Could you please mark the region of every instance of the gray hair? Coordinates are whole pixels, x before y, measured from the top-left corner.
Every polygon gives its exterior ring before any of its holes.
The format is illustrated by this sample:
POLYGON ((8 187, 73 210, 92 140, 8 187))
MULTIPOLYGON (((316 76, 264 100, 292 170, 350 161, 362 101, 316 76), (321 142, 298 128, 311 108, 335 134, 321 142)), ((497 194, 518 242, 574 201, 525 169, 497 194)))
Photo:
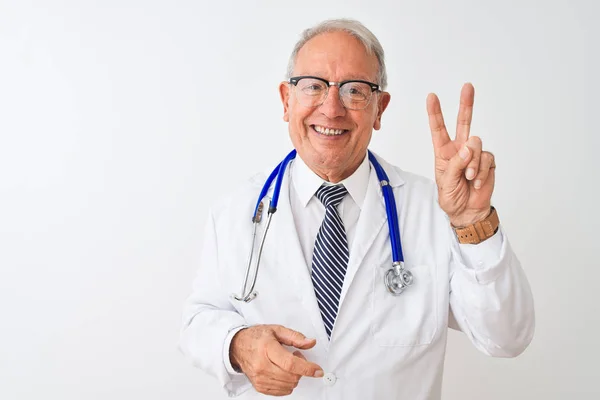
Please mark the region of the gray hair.
POLYGON ((384 91, 387 85, 387 76, 384 57, 384 50, 376 36, 360 22, 352 19, 330 19, 322 22, 311 28, 304 30, 299 41, 295 45, 288 63, 287 75, 287 79, 291 78, 293 73, 297 55, 301 48, 311 39, 320 34, 330 32, 341 31, 346 32, 359 40, 365 47, 368 54, 375 54, 378 60, 379 68, 377 82, 384 91))

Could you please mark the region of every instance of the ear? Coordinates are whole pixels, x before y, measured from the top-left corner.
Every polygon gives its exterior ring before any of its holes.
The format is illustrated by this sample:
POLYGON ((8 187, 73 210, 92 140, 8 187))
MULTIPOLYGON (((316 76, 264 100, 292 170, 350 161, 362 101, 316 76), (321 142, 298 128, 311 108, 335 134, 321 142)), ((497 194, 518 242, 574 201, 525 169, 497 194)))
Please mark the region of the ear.
POLYGON ((377 116, 375 121, 373 127, 375 130, 379 130, 381 127, 381 118, 383 113, 386 109, 391 99, 391 95, 387 92, 381 92, 379 96, 378 97, 378 103, 377 116))
POLYGON ((289 122, 289 106, 290 90, 289 83, 284 81, 280 83, 279 88, 280 97, 283 105, 284 110, 283 119, 285 122, 289 122))

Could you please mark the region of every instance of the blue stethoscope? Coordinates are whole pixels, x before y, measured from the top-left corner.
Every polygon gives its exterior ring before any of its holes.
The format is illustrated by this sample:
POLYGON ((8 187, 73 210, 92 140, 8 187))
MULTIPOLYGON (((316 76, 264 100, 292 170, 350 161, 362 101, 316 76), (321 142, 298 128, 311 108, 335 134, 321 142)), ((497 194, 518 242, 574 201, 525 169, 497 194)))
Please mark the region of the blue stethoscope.
MULTIPOLYGON (((258 292, 254 290, 259 268, 263 248, 272 217, 276 210, 282 183, 286 168, 290 161, 296 157, 296 150, 292 150, 285 158, 273 171, 267 179, 260 193, 252 219, 253 224, 252 243, 241 296, 231 295, 238 301, 250 302, 257 297, 258 292), (268 217, 265 230, 260 243, 254 275, 248 291, 248 278, 250 274, 254 252, 254 245, 256 238, 257 227, 261 220, 264 206, 262 200, 266 195, 275 179, 275 184, 267 215, 268 217)), ((388 291, 393 295, 400 295, 405 289, 413 284, 413 274, 404 268, 404 259, 401 246, 399 225, 395 200, 387 174, 372 153, 368 150, 368 157, 374 168, 381 186, 385 204, 391 243, 393 260, 392 267, 385 273, 384 282, 388 291)))

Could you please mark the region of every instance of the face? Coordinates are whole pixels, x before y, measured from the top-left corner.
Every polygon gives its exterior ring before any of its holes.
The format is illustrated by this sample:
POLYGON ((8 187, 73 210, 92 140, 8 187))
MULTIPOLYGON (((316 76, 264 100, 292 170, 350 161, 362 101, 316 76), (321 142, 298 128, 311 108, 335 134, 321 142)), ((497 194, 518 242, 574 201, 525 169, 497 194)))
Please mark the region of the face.
MULTIPOLYGON (((284 120, 288 123, 291 140, 299 155, 312 170, 324 179, 335 183, 351 175, 358 167, 363 160, 374 129, 379 130, 381 123, 381 117, 390 100, 390 94, 374 92, 369 104, 364 110, 351 110, 344 107, 339 98, 338 86, 331 86, 325 102, 321 106, 311 108, 303 106, 297 101, 293 86, 286 82, 282 82, 279 87, 284 109, 284 120), (324 129, 337 130, 335 135, 322 133, 324 129)), ((293 76, 309 75, 319 77, 334 82, 356 79, 377 83, 378 63, 375 54, 369 55, 359 40, 344 32, 331 32, 319 35, 308 41, 300 50, 297 56, 293 76)))

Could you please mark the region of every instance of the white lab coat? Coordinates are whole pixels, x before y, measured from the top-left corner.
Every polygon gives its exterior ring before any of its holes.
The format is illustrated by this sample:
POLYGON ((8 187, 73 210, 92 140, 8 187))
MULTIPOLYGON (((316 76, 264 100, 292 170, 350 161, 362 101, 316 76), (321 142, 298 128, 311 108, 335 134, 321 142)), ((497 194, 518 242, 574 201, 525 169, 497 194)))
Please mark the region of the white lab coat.
MULTIPOLYGON (((369 184, 356 231, 331 341, 327 339, 311 279, 296 233, 289 198, 289 174, 283 182, 277 211, 273 217, 263 253, 257 284, 258 297, 250 303, 234 301, 229 295, 239 292, 245 274, 252 230, 251 218, 257 197, 265 180, 265 174, 259 175, 213 208, 207 225, 202 260, 192 293, 184 308, 181 348, 194 364, 218 379, 230 397, 244 393, 243 398, 263 398, 253 389, 246 376, 229 374, 225 365, 228 349, 227 334, 238 326, 260 324, 279 324, 317 339, 316 347, 303 352, 306 358, 322 366, 327 376, 321 379, 302 378, 290 399, 339 399, 350 400, 383 399, 438 400, 440 395, 448 325, 459 328, 480 351, 491 356, 512 357, 521 353, 531 341, 534 330, 534 311, 530 287, 504 232, 500 259, 490 265, 468 267, 464 261, 446 215, 438 206, 436 185, 429 180, 401 170, 378 157, 393 187, 399 215, 402 245, 406 267, 414 274, 414 285, 397 297, 390 295, 384 285, 384 274, 391 266, 391 251, 385 206, 375 171, 371 168, 369 184)), ((263 217, 258 236, 262 234, 267 219, 263 217)))

